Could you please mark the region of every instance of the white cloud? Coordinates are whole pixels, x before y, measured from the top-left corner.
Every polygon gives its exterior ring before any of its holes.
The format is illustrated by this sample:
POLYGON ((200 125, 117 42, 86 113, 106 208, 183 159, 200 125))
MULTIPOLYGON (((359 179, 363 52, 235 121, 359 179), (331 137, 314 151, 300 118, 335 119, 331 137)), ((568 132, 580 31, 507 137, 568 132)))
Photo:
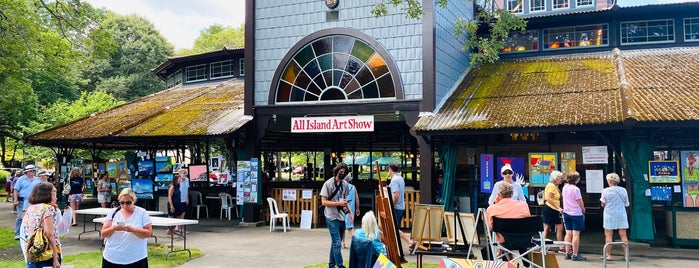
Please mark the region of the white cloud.
POLYGON ((162 35, 178 49, 190 48, 201 30, 213 24, 220 24, 225 26, 238 27, 244 23, 245 17, 245 0, 202 0, 198 1, 178 0, 83 0, 95 7, 103 7, 122 15, 136 14, 152 22, 162 35))

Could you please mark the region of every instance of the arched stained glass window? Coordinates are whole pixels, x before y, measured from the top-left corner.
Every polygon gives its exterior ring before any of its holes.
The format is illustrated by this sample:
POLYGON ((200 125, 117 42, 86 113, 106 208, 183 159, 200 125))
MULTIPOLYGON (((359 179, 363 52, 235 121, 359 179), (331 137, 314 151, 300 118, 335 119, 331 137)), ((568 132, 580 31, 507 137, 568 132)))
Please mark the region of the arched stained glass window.
POLYGON ((278 81, 275 99, 275 103, 336 101, 343 100, 381 99, 396 99, 396 91, 393 77, 385 59, 375 49, 365 42, 352 36, 342 35, 331 35, 316 39, 302 47, 290 59, 281 73, 278 81))

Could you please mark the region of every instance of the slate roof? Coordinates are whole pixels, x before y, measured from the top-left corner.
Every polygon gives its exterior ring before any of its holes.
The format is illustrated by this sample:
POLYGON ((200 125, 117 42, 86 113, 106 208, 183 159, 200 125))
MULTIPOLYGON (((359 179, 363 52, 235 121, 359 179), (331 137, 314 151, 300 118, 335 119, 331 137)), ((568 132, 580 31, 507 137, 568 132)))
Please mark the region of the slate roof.
POLYGON ((114 143, 120 141, 144 141, 151 140, 155 142, 160 138, 184 138, 214 136, 228 134, 236 131, 253 118, 244 115, 243 110, 244 93, 242 80, 230 79, 229 81, 185 86, 181 85, 156 93, 90 116, 35 134, 27 139, 33 143, 50 146, 65 143, 77 144, 95 142, 103 143, 108 142, 114 143))
POLYGON ((413 129, 419 132, 444 131, 448 132, 479 131, 504 132, 511 129, 540 129, 560 127, 589 128, 602 126, 619 127, 643 123, 686 121, 699 121, 699 66, 699 47, 688 48, 650 49, 622 51, 618 49, 608 52, 572 55, 505 60, 468 71, 461 83, 447 98, 435 113, 421 116, 413 129))

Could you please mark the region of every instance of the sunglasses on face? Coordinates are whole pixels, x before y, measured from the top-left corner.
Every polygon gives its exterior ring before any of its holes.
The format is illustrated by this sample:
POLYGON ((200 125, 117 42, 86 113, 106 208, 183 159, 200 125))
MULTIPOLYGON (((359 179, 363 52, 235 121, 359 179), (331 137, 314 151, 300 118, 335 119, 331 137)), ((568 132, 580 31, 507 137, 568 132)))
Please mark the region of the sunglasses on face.
POLYGON ((130 205, 134 202, 130 201, 120 201, 119 204, 124 205, 130 205))
POLYGON ((501 173, 503 174, 501 175, 511 175, 514 173, 511 171, 506 171, 501 173))

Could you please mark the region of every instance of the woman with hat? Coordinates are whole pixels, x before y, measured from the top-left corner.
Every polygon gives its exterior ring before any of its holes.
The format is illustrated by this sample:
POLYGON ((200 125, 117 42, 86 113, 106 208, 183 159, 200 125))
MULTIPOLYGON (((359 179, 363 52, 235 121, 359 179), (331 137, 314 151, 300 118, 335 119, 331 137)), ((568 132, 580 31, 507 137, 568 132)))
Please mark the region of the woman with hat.
POLYGON ((501 173, 503 180, 495 183, 493 187, 494 190, 492 191, 488 201, 489 205, 491 205, 498 202, 500 198, 499 195, 499 186, 502 182, 506 182, 512 185, 513 189, 513 193, 512 200, 519 200, 526 203, 527 201, 526 197, 523 192, 521 185, 513 180, 514 172, 510 164, 506 164, 501 167, 501 173))

